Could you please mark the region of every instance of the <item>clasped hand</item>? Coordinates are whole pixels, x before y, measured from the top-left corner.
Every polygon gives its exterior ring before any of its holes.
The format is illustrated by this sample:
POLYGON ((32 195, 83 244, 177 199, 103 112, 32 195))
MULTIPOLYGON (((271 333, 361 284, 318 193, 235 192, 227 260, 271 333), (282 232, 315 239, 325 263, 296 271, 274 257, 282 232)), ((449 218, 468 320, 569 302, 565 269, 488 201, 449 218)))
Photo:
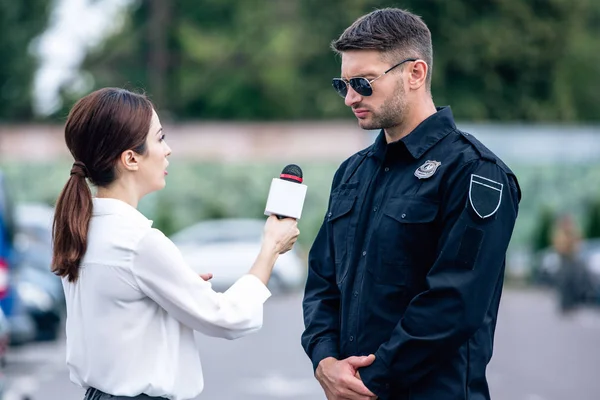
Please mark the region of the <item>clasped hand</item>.
POLYGON ((360 378, 358 369, 372 364, 376 357, 372 353, 371 355, 358 357, 354 356, 341 360, 330 357, 323 359, 319 364, 316 371, 316 377, 324 390, 328 400, 374 400, 378 397, 366 387, 360 378))

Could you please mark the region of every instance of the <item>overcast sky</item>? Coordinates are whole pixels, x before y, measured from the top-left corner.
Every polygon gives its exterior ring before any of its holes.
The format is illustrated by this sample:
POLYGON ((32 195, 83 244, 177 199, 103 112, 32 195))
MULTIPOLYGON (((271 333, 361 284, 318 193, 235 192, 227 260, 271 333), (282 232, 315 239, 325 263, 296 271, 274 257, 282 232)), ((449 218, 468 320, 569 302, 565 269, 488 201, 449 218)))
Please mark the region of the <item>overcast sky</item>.
POLYGON ((58 96, 58 89, 60 85, 74 77, 78 77, 78 84, 86 88, 86 78, 77 74, 77 70, 85 55, 86 50, 100 42, 103 37, 121 26, 124 8, 133 0, 54 0, 55 6, 51 13, 49 28, 32 47, 32 51, 40 57, 41 65, 35 77, 34 96, 35 101, 34 105, 37 112, 43 115, 48 114, 60 107, 60 100, 58 96))

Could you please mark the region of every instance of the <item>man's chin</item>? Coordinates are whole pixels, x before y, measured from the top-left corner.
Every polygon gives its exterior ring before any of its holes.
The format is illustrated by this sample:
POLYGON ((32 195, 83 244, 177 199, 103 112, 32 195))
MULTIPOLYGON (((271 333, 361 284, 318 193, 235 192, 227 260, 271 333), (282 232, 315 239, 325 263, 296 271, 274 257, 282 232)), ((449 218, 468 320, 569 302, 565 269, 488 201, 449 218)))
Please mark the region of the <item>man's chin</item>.
POLYGON ((364 119, 359 119, 358 122, 359 127, 364 130, 376 130, 380 129, 380 127, 372 121, 364 119))

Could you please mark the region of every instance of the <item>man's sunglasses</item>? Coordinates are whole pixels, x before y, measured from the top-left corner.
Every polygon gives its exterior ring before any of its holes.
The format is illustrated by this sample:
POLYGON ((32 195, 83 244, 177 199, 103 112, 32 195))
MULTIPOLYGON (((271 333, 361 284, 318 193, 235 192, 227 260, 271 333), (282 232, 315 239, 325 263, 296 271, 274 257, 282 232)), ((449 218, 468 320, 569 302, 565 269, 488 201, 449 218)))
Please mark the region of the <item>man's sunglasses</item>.
POLYGON ((390 68, 377 77, 371 80, 363 77, 357 77, 351 78, 347 80, 343 78, 334 78, 332 81, 332 85, 336 91, 341 97, 345 98, 347 94, 348 90, 348 85, 361 96, 371 96, 373 92, 372 88, 371 83, 380 78, 395 68, 407 62, 413 61, 417 61, 417 59, 411 58, 410 59, 406 59, 395 65, 390 68))

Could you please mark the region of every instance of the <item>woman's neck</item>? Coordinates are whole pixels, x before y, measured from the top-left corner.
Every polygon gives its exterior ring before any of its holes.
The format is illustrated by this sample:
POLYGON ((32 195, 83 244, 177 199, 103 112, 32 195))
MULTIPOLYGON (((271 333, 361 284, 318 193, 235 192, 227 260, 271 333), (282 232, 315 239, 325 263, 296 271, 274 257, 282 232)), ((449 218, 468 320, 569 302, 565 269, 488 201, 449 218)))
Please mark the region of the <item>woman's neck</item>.
POLYGON ((138 193, 133 189, 133 185, 122 185, 117 181, 107 187, 98 187, 97 190, 96 197, 101 198, 112 198, 120 200, 130 205, 135 208, 137 208, 140 197, 138 193))

